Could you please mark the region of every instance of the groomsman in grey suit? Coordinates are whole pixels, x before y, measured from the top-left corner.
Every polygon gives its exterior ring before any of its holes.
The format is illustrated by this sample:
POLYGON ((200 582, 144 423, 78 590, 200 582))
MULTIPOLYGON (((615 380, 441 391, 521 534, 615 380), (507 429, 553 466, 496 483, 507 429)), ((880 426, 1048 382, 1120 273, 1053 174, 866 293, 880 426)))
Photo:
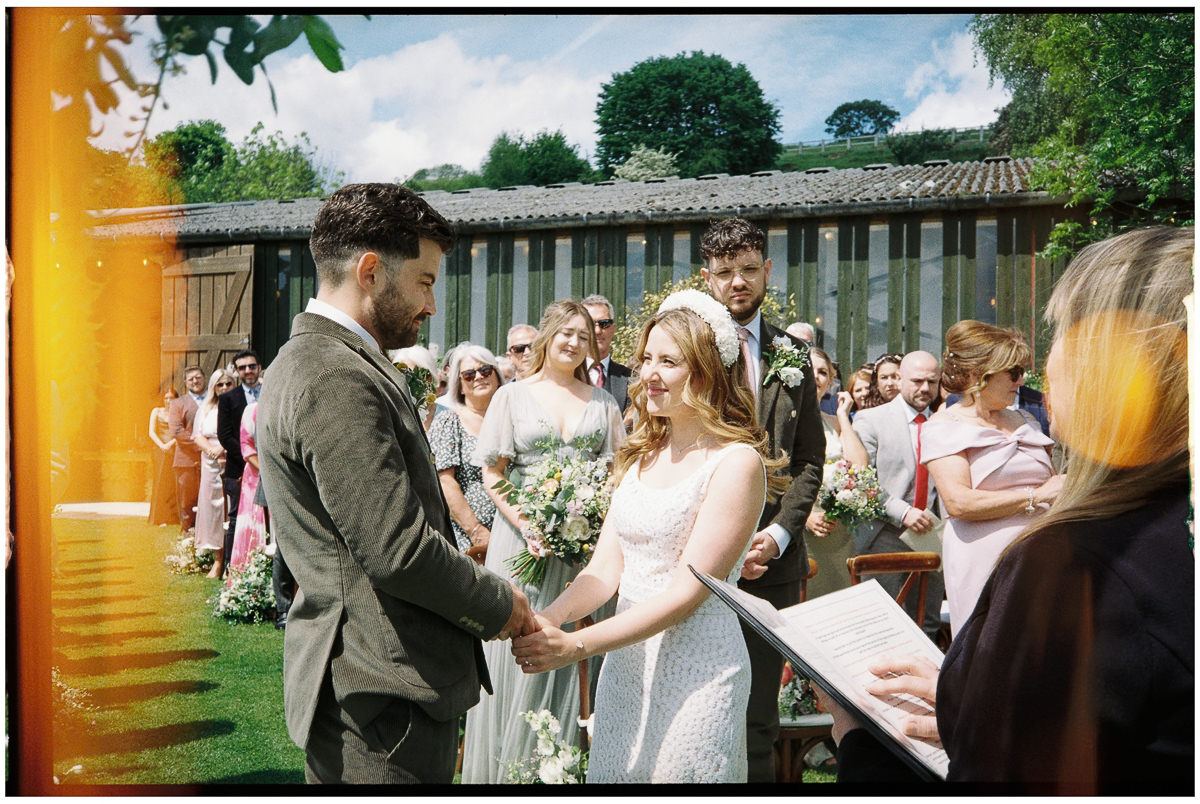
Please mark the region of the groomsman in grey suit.
POLYGON ((592 318, 599 356, 598 360, 589 357, 587 361, 589 376, 594 384, 609 392, 617 402, 620 409, 624 412, 628 405, 628 388, 632 373, 629 368, 611 360, 611 347, 616 328, 613 306, 605 296, 595 294, 583 299, 582 303, 592 318))
POLYGON ((284 649, 284 706, 290 737, 306 751, 306 777, 310 782, 401 783, 453 781, 459 715, 478 701, 480 685, 491 691, 480 639, 511 637, 537 629, 525 595, 457 550, 431 452, 405 380, 383 351, 414 345, 421 322, 434 313, 433 291, 443 254, 454 242, 450 225, 418 195, 393 184, 356 184, 335 191, 316 215, 309 244, 318 270, 318 295, 294 321, 291 336, 272 365, 272 380, 262 391, 258 421, 260 465, 276 536, 299 588, 288 615, 284 649))
MULTIPOLYGON (((900 364, 900 392, 891 402, 861 411, 855 416, 853 427, 867 451, 884 493, 885 517, 864 524, 857 529, 854 535, 856 553, 908 552, 912 549, 899 538, 909 528, 918 533, 928 532, 935 524, 931 512, 937 500, 937 491, 927 469, 917 461, 922 426, 932 413, 930 405, 937 393, 940 377, 938 359, 928 352, 914 351, 904 356, 900 364)), ((926 610, 923 619, 924 629, 933 637, 940 626, 940 604, 945 592, 941 572, 930 573, 926 610)), ((904 577, 898 575, 881 575, 876 578, 892 596, 899 592, 904 577)), ((910 595, 906 602, 911 611, 916 606, 916 595, 910 595)))
MULTIPOLYGON (((801 581, 808 570, 803 534, 804 526, 820 486, 826 446, 811 369, 805 369, 799 382, 790 384, 775 376, 764 384, 775 339, 782 338, 803 355, 807 345, 764 320, 760 313, 771 269, 771 259, 764 259, 765 235, 758 226, 737 217, 714 222, 702 238, 701 249, 707 265, 701 270, 712 295, 729 309, 743 339, 743 353, 749 356, 759 424, 766 430, 771 453, 783 452, 789 460, 786 469, 793 481, 780 498, 766 504, 738 586, 781 609, 799 602, 801 581)), ((748 628, 742 627, 751 661, 751 692, 747 712, 748 782, 772 782, 776 780, 773 748, 779 732, 778 700, 784 657, 748 628)))

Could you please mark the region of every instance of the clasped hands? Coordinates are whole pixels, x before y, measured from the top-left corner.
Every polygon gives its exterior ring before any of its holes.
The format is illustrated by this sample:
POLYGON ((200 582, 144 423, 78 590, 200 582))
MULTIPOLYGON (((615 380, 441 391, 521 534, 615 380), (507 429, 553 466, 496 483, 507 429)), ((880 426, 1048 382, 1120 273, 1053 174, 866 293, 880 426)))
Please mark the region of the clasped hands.
POLYGON ((776 540, 765 530, 756 533, 752 540, 741 571, 741 578, 748 580, 756 579, 765 573, 768 567, 768 562, 780 555, 776 540))
POLYGON ((515 638, 510 649, 515 661, 526 674, 541 673, 567 666, 585 657, 586 652, 578 646, 578 638, 573 632, 566 632, 544 617, 541 613, 536 613, 534 618, 538 627, 533 631, 515 638))

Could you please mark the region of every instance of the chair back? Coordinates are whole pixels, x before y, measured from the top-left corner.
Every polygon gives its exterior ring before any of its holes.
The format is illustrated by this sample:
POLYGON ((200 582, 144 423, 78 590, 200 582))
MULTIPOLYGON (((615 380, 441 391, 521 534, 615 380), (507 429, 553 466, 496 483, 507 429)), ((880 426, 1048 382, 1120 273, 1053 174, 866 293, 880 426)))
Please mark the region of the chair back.
POLYGON ((918 625, 921 625, 927 597, 928 573, 940 569, 942 559, 936 552, 896 552, 892 553, 867 554, 857 555, 846 560, 852 586, 858 584, 864 576, 897 573, 909 573, 895 600, 902 606, 915 585, 918 590, 917 604, 914 617, 918 625))
POLYGON ((818 565, 815 559, 807 557, 808 566, 806 575, 801 579, 800 590, 800 602, 805 602, 807 599, 807 582, 813 578, 818 573, 818 565))

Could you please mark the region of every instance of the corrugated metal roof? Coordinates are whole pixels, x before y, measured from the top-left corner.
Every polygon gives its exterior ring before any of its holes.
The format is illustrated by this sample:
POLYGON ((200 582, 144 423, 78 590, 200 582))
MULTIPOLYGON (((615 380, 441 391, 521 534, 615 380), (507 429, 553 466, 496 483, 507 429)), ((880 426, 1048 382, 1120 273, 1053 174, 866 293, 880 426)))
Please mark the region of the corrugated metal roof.
MULTIPOLYGON (((867 207, 958 206, 971 199, 1002 201, 1004 196, 1046 200, 1045 194, 1031 191, 1029 179, 1034 159, 1006 159, 981 162, 902 166, 876 165, 869 168, 805 172, 765 171, 751 175, 656 179, 643 182, 614 181, 591 185, 569 183, 546 186, 424 193, 431 205, 464 230, 542 228, 549 226, 644 220, 706 220, 709 216, 739 213, 755 217, 788 211, 792 214, 851 214, 867 207)), ((177 237, 182 240, 306 237, 322 199, 205 204, 100 212, 94 233, 103 237, 177 237)))

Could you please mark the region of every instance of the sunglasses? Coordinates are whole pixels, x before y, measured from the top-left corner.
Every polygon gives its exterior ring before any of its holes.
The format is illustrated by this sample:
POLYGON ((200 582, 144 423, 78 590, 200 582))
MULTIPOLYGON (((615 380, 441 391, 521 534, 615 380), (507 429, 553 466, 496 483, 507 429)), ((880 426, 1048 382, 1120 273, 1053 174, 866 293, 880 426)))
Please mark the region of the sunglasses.
POLYGON ((606 318, 604 319, 599 319, 594 322, 597 327, 604 329, 611 327, 614 323, 614 319, 610 318, 606 318))
POLYGON ((1013 382, 1018 382, 1026 372, 1026 368, 1017 364, 1005 370, 1013 382))
POLYGON ((258 368, 258 363, 251 363, 249 364, 245 364, 234 366, 239 371, 254 369, 258 368))
POLYGON ((532 343, 527 343, 525 344, 517 344, 509 346, 509 352, 517 355, 524 354, 527 350, 531 348, 532 343))
POLYGON ((460 372, 460 376, 463 381, 468 382, 474 381, 476 375, 484 379, 490 378, 495 370, 493 366, 483 366, 477 369, 471 369, 460 372))

